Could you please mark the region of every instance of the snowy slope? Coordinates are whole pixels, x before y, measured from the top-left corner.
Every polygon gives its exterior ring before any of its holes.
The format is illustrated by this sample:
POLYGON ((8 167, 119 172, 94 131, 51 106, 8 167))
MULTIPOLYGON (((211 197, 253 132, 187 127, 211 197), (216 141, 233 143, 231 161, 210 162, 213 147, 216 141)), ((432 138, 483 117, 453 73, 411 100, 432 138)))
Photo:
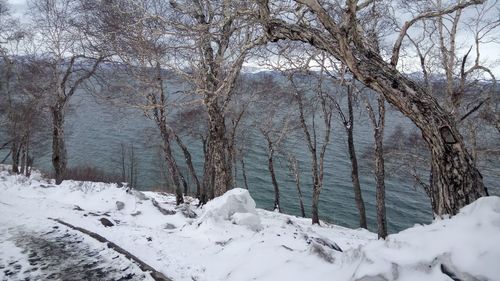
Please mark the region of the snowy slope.
MULTIPOLYGON (((57 218, 97 233, 116 243, 174 280, 386 280, 453 280, 450 276, 463 280, 500 280, 500 197, 483 198, 466 207, 456 216, 451 219, 444 219, 425 226, 419 225, 388 237, 386 241, 376 240, 376 234, 363 230, 353 230, 333 225, 312 226, 309 220, 254 208, 255 203, 246 190, 236 189, 200 208, 196 208, 196 201, 176 209, 175 198, 167 194, 129 192, 112 184, 65 181, 61 186, 54 186, 36 174, 30 178, 9 175, 6 171, 0 171, 0 234, 14 228, 45 229, 55 223, 47 218, 57 218), (98 219, 107 218, 116 225, 112 227, 104 227, 98 219), (165 215, 152 204, 157 201, 165 213, 176 213, 165 215), (118 210, 117 201, 125 203, 123 209, 118 210)), ((20 261, 26 258, 9 239, 0 239, 0 262, 17 257, 20 261)))

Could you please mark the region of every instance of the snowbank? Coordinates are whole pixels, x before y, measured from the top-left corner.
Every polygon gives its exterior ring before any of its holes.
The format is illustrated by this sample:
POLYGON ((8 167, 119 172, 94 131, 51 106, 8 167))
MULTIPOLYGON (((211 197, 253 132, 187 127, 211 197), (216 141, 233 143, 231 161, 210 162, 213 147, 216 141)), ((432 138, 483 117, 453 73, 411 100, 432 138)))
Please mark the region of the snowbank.
MULTIPOLYGON (((36 176, 28 179, 10 175, 0 169, 0 263, 14 259, 26 259, 10 240, 19 231, 38 231, 52 227, 55 223, 47 217, 59 218, 97 233, 116 243, 173 279, 178 281, 193 280, 201 281, 224 280, 298 280, 424 280, 429 281, 454 280, 500 280, 500 197, 484 197, 462 209, 459 214, 450 219, 437 220, 429 225, 419 225, 390 236, 385 240, 377 240, 376 234, 363 230, 353 230, 333 225, 311 226, 310 220, 254 208, 255 204, 247 190, 235 189, 199 208, 192 206, 185 206, 197 214, 197 218, 186 217, 175 205, 175 196, 147 191, 141 195, 127 193, 125 189, 109 184, 66 181, 60 186, 36 176), (165 215, 152 205, 153 198, 162 208, 172 211, 170 215, 165 215), (103 217, 113 221, 114 227, 104 227, 98 220, 103 217), (117 201, 125 204, 117 209, 117 201)), ((4 277, 0 270, 0 281, 4 277)))
POLYGON ((222 220, 229 221, 235 224, 247 226, 250 229, 256 231, 263 229, 260 220, 257 214, 255 202, 246 189, 236 188, 227 192, 223 195, 207 203, 204 207, 203 213, 198 222, 200 224, 207 221, 217 222, 222 220))

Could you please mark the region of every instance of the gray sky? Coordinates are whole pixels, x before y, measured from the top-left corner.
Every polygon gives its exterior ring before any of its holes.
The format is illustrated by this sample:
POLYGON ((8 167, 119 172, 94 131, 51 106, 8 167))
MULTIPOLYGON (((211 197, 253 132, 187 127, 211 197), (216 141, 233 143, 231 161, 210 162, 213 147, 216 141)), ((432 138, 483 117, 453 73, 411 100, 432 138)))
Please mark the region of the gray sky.
MULTIPOLYGON (((487 44, 481 44, 481 55, 482 61, 486 61, 490 64, 486 66, 492 70, 497 80, 500 80, 500 43, 491 43, 487 44)), ((14 16, 22 18, 24 13, 26 12, 26 0, 7 0, 7 3, 10 5, 12 13, 14 16)), ((495 36, 500 38, 500 28, 497 28, 495 36)), ((415 70, 420 70, 417 66, 415 70)), ((467 36, 465 33, 463 36, 467 36)))

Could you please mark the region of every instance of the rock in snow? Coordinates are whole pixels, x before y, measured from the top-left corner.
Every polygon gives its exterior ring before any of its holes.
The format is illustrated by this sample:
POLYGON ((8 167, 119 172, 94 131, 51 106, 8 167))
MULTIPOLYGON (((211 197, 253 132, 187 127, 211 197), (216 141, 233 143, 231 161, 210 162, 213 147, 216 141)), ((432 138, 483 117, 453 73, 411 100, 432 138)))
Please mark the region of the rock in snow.
POLYGON ((122 210, 123 208, 124 210, 125 204, 125 203, 120 201, 116 201, 116 206, 118 211, 122 210))
POLYGON ((104 225, 106 227, 111 227, 115 225, 109 220, 105 218, 100 218, 99 220, 103 226, 104 225))

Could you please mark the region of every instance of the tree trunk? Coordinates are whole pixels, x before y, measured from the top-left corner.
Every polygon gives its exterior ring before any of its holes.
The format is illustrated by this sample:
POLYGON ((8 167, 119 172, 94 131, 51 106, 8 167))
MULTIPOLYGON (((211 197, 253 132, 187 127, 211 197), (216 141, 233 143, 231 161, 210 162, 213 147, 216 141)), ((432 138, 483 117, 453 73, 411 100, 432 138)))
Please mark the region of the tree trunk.
POLYGON ((275 196, 273 210, 279 210, 277 211, 281 213, 280 200, 280 193, 279 188, 274 169, 273 157, 274 153, 273 145, 271 141, 267 137, 268 147, 268 169, 270 173, 275 196))
POLYGON ((163 148, 165 160, 166 161, 171 179, 174 185, 176 197, 176 204, 178 205, 184 203, 183 194, 180 181, 180 176, 175 159, 172 153, 171 148, 170 139, 169 141, 168 135, 163 135, 163 139, 163 148))
POLYGON ((184 196, 187 196, 189 192, 189 185, 179 167, 178 165, 176 168, 179 174, 182 184, 183 188, 183 192, 184 196))
POLYGON ((214 100, 207 103, 209 119, 208 153, 210 154, 211 164, 212 164, 213 189, 214 193, 209 199, 223 195, 228 190, 232 188, 232 175, 231 163, 228 162, 228 145, 226 137, 225 119, 221 110, 214 100))
POLYGON ((289 161, 289 169, 293 176, 295 181, 298 194, 300 210, 301 212, 301 216, 303 217, 307 216, 305 214, 305 210, 303 202, 303 196, 301 191, 300 182, 300 177, 298 163, 295 157, 296 156, 290 155, 288 159, 289 161))
POLYGON ((311 153, 312 155, 312 170, 313 184, 312 205, 312 224, 319 224, 319 198, 321 190, 321 186, 318 173, 318 165, 317 160, 316 151, 314 148, 311 153))
POLYGON ((370 49, 369 45, 364 43, 357 32, 355 19, 350 14, 352 10, 346 10, 345 19, 351 19, 351 22, 341 29, 322 6, 310 4, 316 1, 307 1, 306 5, 315 12, 319 22, 323 25, 324 31, 288 23, 279 19, 270 18, 267 1, 261 1, 260 17, 265 23, 270 40, 275 41, 287 39, 304 42, 327 52, 346 65, 355 78, 374 91, 383 95, 388 102, 393 105, 413 122, 420 130, 431 151, 431 202, 434 213, 439 216, 446 214, 454 215, 463 207, 479 198, 488 194, 483 182, 482 177, 466 149, 462 138, 452 117, 437 103, 436 99, 415 83, 401 74, 394 65, 385 61, 377 51, 370 49))
POLYGON ((12 172, 16 174, 20 173, 19 172, 19 162, 20 150, 19 143, 14 139, 12 142, 11 150, 12 160, 12 172))
POLYGON ((240 161, 241 162, 242 170, 242 176, 244 181, 244 185, 247 190, 249 190, 248 185, 248 183, 246 173, 245 164, 243 154, 240 161))
POLYGON ((359 224, 361 228, 367 229, 367 224, 365 208, 364 201, 362 197, 362 193, 360 185, 358 169, 358 165, 357 158, 355 150, 354 142, 353 129, 354 121, 352 99, 352 90, 350 87, 348 94, 348 105, 349 123, 346 127, 347 134, 348 138, 348 149, 351 165, 351 178, 353 186, 356 204, 358 209, 359 215, 359 224))
POLYGON ((206 204, 208 200, 210 192, 210 190, 213 190, 213 183, 211 179, 212 173, 213 175, 210 156, 208 152, 208 139, 206 139, 202 137, 203 147, 204 158, 203 173, 203 180, 202 180, 200 196, 199 203, 200 206, 206 204))
POLYGON ((374 138, 375 136, 375 166, 376 188, 376 201, 378 233, 378 237, 385 239, 387 235, 386 207, 385 204, 385 172, 384 161, 383 142, 383 138, 385 123, 385 101, 383 97, 379 95, 378 100, 378 107, 379 115, 378 126, 375 127, 374 138))
POLYGON ((61 184, 64 178, 66 172, 67 162, 67 154, 65 145, 64 126, 64 103, 58 103, 51 108, 53 128, 52 141, 52 162, 55 174, 56 185, 61 184))
POLYGON ((383 130, 375 130, 375 166, 376 188, 376 203, 377 215, 378 237, 385 239, 387 235, 386 206, 385 208, 385 171, 384 167, 383 144, 383 130))
POLYGON ((20 158, 21 156, 20 168, 21 166, 19 173, 24 175, 25 172, 26 162, 27 159, 25 158, 27 157, 26 150, 26 144, 23 137, 23 141, 21 143, 20 158))
POLYGON ((196 187, 196 198, 200 199, 200 191, 201 193, 200 183, 193 165, 191 155, 188 149, 177 134, 175 134, 176 141, 179 146, 183 152, 189 171, 194 182, 196 187))
POLYGON ((385 123, 385 100, 382 95, 377 96, 378 110, 378 121, 372 106, 366 98, 365 102, 369 116, 371 120, 374 132, 375 147, 374 156, 375 168, 374 170, 376 182, 376 203, 377 217, 378 237, 385 239, 387 235, 386 209, 385 206, 385 174, 383 148, 383 138, 385 123))
POLYGON ((367 229, 367 224, 365 207, 360 185, 358 169, 358 164, 354 145, 352 129, 348 129, 348 149, 351 165, 351 178, 353 186, 355 198, 356 205, 358 209, 359 215, 359 227, 367 229))
POLYGON ((319 209, 318 211, 319 200, 320 190, 319 188, 315 183, 313 187, 312 202, 312 224, 318 224, 319 226, 319 209))

